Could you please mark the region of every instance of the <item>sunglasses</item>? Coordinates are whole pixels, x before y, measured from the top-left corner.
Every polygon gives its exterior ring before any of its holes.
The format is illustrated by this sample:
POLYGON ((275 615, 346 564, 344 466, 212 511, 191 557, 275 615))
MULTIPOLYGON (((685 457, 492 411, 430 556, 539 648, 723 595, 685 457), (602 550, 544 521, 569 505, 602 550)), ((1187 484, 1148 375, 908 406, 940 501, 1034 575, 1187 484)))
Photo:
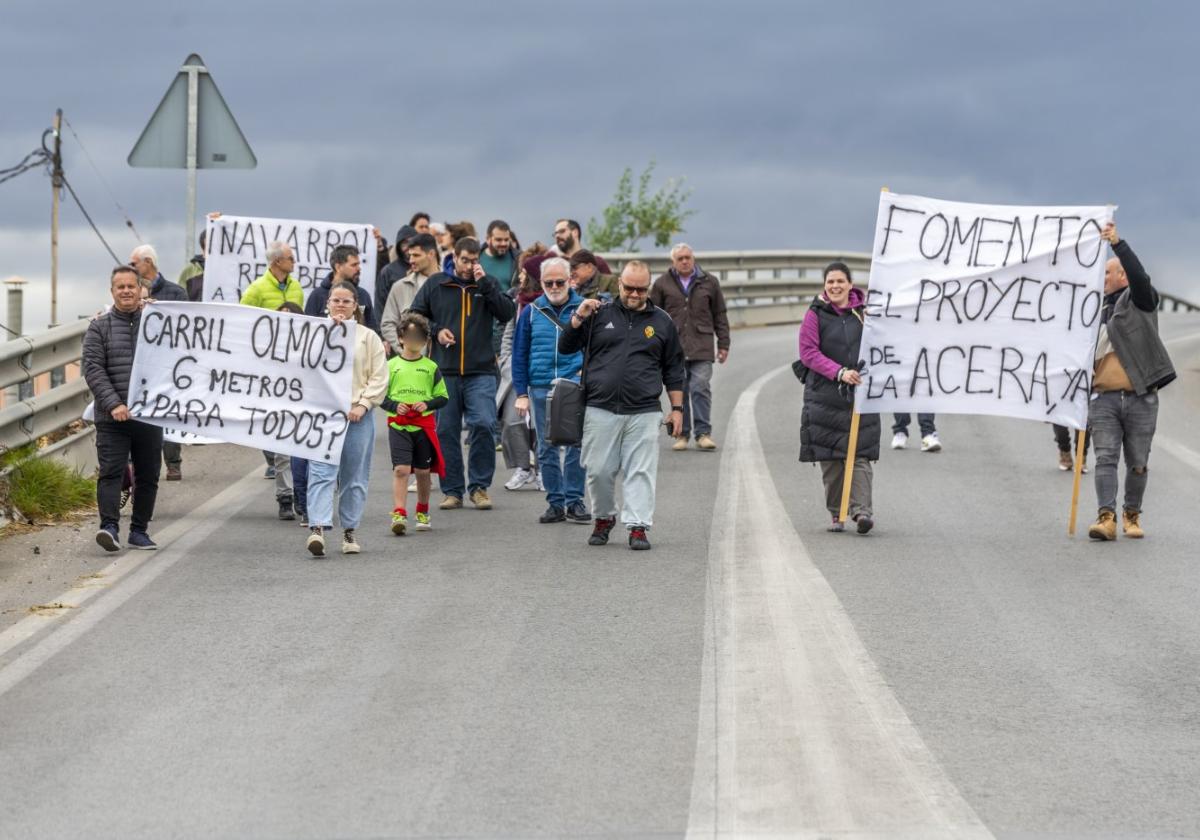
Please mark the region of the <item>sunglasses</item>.
POLYGON ((649 286, 641 287, 635 287, 620 283, 622 290, 631 295, 644 295, 648 294, 649 286))
POLYGON ((545 288, 560 288, 566 286, 567 282, 566 280, 543 280, 542 283, 545 288))

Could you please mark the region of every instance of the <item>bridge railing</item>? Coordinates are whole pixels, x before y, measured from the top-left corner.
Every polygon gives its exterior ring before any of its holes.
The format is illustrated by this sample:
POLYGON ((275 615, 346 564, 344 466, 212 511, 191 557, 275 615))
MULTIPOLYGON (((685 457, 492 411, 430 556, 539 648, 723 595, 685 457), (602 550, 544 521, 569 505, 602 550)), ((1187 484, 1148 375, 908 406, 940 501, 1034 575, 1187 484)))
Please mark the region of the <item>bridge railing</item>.
MULTIPOLYGON (((856 252, 801 250, 723 251, 695 252, 696 263, 719 280, 726 298, 731 327, 763 326, 800 322, 813 296, 822 290, 822 272, 830 262, 839 261, 847 264, 856 283, 865 286, 870 267, 870 254, 856 252)), ((602 255, 616 273, 630 260, 637 259, 648 263, 653 278, 664 272, 670 265, 669 254, 612 253, 602 255)))
MULTIPOLYGON (((0 409, 0 449, 9 450, 37 441, 47 435, 57 436, 79 420, 91 397, 85 382, 80 376, 25 399, 19 399, 0 409)), ((81 320, 36 335, 17 338, 0 344, 0 389, 33 382, 36 377, 80 361, 83 337, 89 322, 81 320)), ((39 455, 58 455, 84 470, 93 469, 96 463, 93 439, 94 430, 91 426, 73 431, 39 451, 39 455)))

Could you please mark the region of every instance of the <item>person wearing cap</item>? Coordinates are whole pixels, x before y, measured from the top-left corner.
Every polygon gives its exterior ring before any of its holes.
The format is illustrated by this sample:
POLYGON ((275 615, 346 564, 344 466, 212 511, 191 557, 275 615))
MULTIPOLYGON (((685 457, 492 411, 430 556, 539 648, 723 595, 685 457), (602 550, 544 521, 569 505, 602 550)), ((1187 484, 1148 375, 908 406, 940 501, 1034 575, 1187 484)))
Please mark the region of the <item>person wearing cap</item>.
POLYGON ((686 380, 683 404, 683 426, 672 447, 674 451, 687 450, 690 435, 694 432, 697 446, 702 451, 714 451, 718 447, 711 435, 711 380, 714 361, 724 365, 729 354, 730 332, 725 301, 718 280, 697 265, 691 247, 684 243, 678 243, 670 251, 672 266, 657 279, 650 292, 650 302, 667 311, 678 330, 686 358, 686 380))
POLYGON ((579 248, 569 259, 571 285, 582 298, 591 299, 606 295, 608 300, 614 299, 617 294, 617 279, 614 275, 601 272, 598 266, 597 259, 591 251, 579 248))
POLYGON ((407 251, 408 243, 419 234, 412 225, 404 225, 399 228, 396 236, 395 245, 396 258, 382 266, 382 270, 377 272, 374 293, 374 313, 382 314, 385 310, 390 291, 397 281, 406 276, 412 270, 407 257, 407 251))

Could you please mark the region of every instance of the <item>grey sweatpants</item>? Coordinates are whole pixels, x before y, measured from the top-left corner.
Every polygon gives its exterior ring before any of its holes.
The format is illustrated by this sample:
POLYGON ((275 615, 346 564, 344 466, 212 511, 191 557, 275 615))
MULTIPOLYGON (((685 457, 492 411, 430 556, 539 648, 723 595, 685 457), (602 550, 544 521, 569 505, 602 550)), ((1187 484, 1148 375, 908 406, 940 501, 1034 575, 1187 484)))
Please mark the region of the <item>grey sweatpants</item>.
POLYGON ((659 449, 657 437, 662 420, 661 412, 623 415, 588 406, 585 414, 581 461, 586 471, 586 482, 594 516, 598 518, 615 518, 617 511, 615 492, 617 472, 623 473, 621 520, 626 529, 638 526, 648 528, 652 525, 655 502, 655 489, 659 449))
MULTIPOLYGON (((872 501, 872 484, 873 472, 871 462, 864 458, 856 458, 851 483, 850 502, 847 515, 852 520, 861 513, 873 518, 872 501)), ((822 479, 825 491, 827 509, 833 517, 837 517, 840 511, 845 469, 845 460, 821 461, 822 479)))

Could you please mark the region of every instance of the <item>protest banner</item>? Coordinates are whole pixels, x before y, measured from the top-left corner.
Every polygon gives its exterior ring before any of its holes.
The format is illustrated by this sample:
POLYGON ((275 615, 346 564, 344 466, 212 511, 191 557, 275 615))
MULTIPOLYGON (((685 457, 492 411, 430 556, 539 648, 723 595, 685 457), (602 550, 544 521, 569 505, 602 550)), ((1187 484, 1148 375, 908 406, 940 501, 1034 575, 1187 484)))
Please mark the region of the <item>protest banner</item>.
MULTIPOLYGON (((219 444, 224 442, 214 438, 210 438, 190 432, 171 428, 164 428, 163 435, 163 441, 177 443, 184 445, 204 445, 219 444)), ((88 403, 82 414, 81 419, 88 422, 95 422, 95 401, 88 403)))
POLYGON ((1095 345, 1102 307, 1105 246, 1100 234, 1114 207, 1036 207, 969 204, 884 192, 880 196, 860 358, 866 363, 865 383, 856 389, 855 406, 858 413, 911 412, 986 414, 1050 421, 1080 429, 1086 426, 1095 345))
POLYGON ((355 324, 229 304, 161 302, 147 305, 142 314, 129 394, 131 415, 144 422, 213 439, 312 460, 338 463, 348 421, 355 324))
POLYGON ((206 233, 207 253, 204 276, 204 301, 237 303, 246 288, 266 271, 268 263, 265 254, 270 242, 280 241, 292 246, 296 261, 291 273, 305 291, 305 297, 331 274, 330 255, 335 247, 344 244, 359 248, 361 263, 361 277, 368 279, 366 288, 372 288, 376 269, 376 245, 372 225, 274 219, 222 215, 208 220, 206 233))

